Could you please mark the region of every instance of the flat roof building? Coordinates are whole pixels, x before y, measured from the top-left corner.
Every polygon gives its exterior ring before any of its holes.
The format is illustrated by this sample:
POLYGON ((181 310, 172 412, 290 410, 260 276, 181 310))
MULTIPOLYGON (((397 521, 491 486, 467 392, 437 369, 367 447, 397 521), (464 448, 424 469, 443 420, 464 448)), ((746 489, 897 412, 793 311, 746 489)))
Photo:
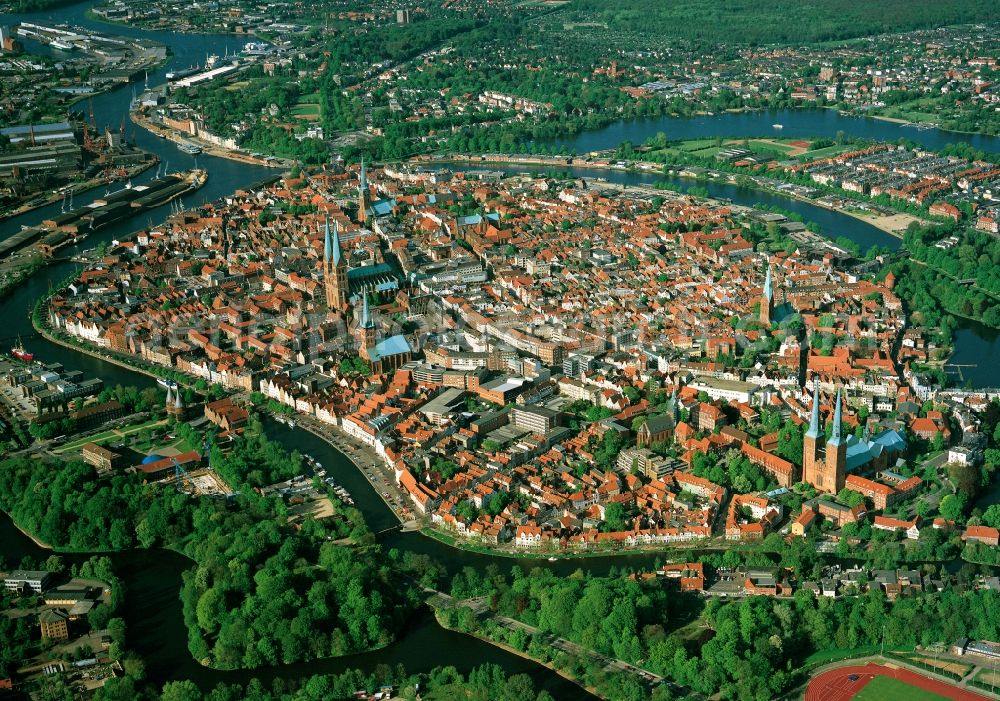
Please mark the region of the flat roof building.
POLYGON ((5 588, 10 591, 19 592, 30 589, 36 593, 41 593, 48 588, 51 577, 50 573, 46 571, 16 570, 7 575, 4 580, 5 588))

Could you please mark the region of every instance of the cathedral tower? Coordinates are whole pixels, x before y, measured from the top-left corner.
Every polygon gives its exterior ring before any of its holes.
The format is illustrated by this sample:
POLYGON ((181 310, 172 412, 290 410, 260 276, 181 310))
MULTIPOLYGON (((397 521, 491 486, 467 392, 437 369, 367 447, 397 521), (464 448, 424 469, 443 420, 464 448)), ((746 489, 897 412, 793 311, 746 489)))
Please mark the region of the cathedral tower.
POLYGON ((375 347, 376 343, 376 325, 370 313, 367 291, 362 294, 363 300, 361 319, 358 328, 358 333, 359 339, 362 349, 367 351, 375 347))
POLYGON ((364 158, 362 158, 360 167, 359 190, 359 198, 358 221, 363 224, 366 220, 366 215, 368 188, 367 173, 364 158))
POLYGON ((822 452, 822 443, 825 437, 821 431, 820 422, 820 405, 819 382, 817 377, 814 382, 814 390, 810 423, 803 439, 803 448, 802 467, 803 471, 802 480, 814 486, 818 486, 819 477, 818 473, 823 463, 822 452))
POLYGON ((842 406, 843 402, 841 392, 838 390, 831 437, 826 446, 826 458, 824 484, 829 485, 829 491, 837 493, 844 488, 846 475, 846 459, 847 443, 842 431, 842 406))
POLYGON ((346 307, 348 295, 347 264, 341 250, 338 224, 334 221, 332 233, 329 218, 328 217, 325 224, 324 257, 323 269, 325 294, 327 306, 333 309, 341 310, 346 307))
POLYGON ((760 323, 766 327, 771 327, 774 302, 773 286, 770 262, 768 261, 765 281, 761 300, 760 301, 760 323))
POLYGON ((842 430, 842 394, 839 389, 836 397, 831 438, 826 441, 825 432, 820 425, 819 408, 819 387, 817 378, 815 385, 810 425, 803 439, 803 480, 821 491, 836 494, 844 488, 846 475, 846 461, 847 443, 842 430))

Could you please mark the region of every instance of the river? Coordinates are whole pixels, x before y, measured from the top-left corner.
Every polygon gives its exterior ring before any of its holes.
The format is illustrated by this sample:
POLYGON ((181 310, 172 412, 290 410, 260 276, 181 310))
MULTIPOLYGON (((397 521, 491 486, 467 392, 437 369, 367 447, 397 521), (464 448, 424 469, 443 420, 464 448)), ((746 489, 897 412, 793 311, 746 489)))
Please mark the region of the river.
POLYGON ((588 152, 614 148, 626 140, 638 145, 662 131, 671 140, 698 138, 779 136, 812 139, 817 137, 832 138, 841 130, 847 137, 890 142, 905 138, 932 150, 939 150, 949 144, 964 142, 986 152, 1000 152, 1000 137, 952 132, 935 129, 921 129, 880 119, 841 115, 834 109, 764 111, 763 110, 681 118, 666 117, 629 121, 618 121, 606 127, 581 134, 573 138, 556 142, 575 152, 588 152), (782 130, 774 129, 772 124, 783 124, 782 130))
MULTIPOLYGON (((132 551, 112 555, 128 590, 125 613, 131 633, 130 642, 146 659, 150 678, 158 683, 189 677, 205 689, 220 681, 272 680, 358 667, 371 670, 376 664, 402 662, 410 671, 424 671, 446 662, 464 671, 484 662, 497 662, 510 674, 525 672, 558 699, 578 699, 590 696, 547 669, 469 637, 442 630, 425 610, 415 615, 398 642, 385 649, 362 655, 246 672, 221 672, 200 667, 188 654, 179 598, 180 573, 192 564, 185 557, 169 551, 132 551)), ((784 123, 783 136, 831 136, 840 129, 852 136, 893 141, 903 135, 932 148, 960 139, 983 149, 997 150, 998 139, 903 128, 889 122, 843 117, 832 111, 728 114, 710 118, 668 119, 616 124, 578 137, 569 144, 577 151, 611 148, 627 138, 637 143, 661 130, 670 137, 768 135, 774 122, 784 123)), ((430 555, 452 573, 464 565, 482 568, 492 564, 506 572, 513 565, 548 567, 566 575, 579 568, 602 574, 619 567, 648 568, 663 556, 648 554, 615 555, 576 561, 515 560, 457 550, 417 533, 391 533, 382 540, 383 546, 430 555)), ((238 50, 245 38, 143 31, 102 25, 85 18, 85 3, 54 11, 21 15, 0 15, 0 24, 9 25, 21 20, 70 22, 95 29, 151 38, 166 43, 174 54, 169 64, 150 76, 150 84, 162 82, 165 70, 203 62, 206 54, 238 50)), ((397 522, 376 491, 343 455, 311 434, 271 423, 267 431, 285 445, 316 456, 351 493, 373 532, 393 526, 397 522)), ((190 206, 217 199, 274 171, 205 155, 187 156, 168 143, 126 122, 126 129, 140 147, 155 153, 175 171, 197 165, 209 169, 209 182, 186 204, 190 206)), ((896 249, 898 240, 865 223, 842 214, 791 199, 707 181, 709 194, 743 204, 774 204, 818 223, 828 236, 847 236, 866 249, 874 244, 896 249)), ((61 263, 48 267, 17 288, 0 306, 5 325, 3 336, 33 334, 27 314, 34 301, 77 268, 71 263, 61 263)), ((28 345, 43 362, 58 362, 113 384, 151 385, 151 378, 32 337, 28 345)), ((1000 384, 988 360, 1000 355, 1000 338, 996 332, 973 324, 961 327, 956 357, 983 359, 978 369, 965 369, 973 384, 1000 384)), ((0 556, 13 565, 26 555, 41 560, 48 554, 18 531, 7 517, 0 514, 0 556)), ((132 89, 125 87, 92 99, 98 126, 117 126, 126 111, 132 89)), ((82 245, 89 248, 165 218, 170 209, 165 206, 97 232, 82 245)), ((575 175, 631 184, 651 184, 659 176, 581 169, 575 175)), ((0 238, 59 210, 58 204, 0 223, 0 238)), ((104 193, 100 190, 77 198, 78 205, 104 193)), ((152 171, 135 179, 137 183, 153 177, 152 171)), ((86 101, 77 109, 88 109, 86 101)))

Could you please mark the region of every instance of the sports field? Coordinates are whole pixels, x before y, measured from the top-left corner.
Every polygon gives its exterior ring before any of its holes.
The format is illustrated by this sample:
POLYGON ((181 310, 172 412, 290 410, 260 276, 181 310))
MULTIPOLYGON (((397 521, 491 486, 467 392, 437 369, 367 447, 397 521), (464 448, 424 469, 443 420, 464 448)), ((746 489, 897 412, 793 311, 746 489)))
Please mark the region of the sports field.
POLYGON ((870 681, 853 697, 854 701, 948 701, 947 697, 919 688, 893 678, 884 676, 877 676, 870 681))
POLYGON ((964 688, 928 677, 893 664, 868 663, 863 665, 849 665, 828 670, 811 679, 805 693, 805 701, 985 701, 988 697, 964 688))

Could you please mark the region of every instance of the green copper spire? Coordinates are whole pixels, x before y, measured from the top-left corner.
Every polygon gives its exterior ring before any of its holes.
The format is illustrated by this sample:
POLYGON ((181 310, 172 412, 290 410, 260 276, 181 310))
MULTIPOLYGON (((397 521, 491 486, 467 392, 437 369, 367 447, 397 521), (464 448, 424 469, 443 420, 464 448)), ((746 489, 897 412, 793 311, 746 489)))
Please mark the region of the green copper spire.
POLYGON ((832 435, 829 444, 838 445, 842 442, 842 404, 841 391, 838 390, 835 406, 835 410, 833 422, 832 435))
POLYGON ((806 434, 807 437, 818 438, 820 431, 819 405, 820 403, 818 376, 814 381, 814 390, 811 416, 809 428, 806 434))

